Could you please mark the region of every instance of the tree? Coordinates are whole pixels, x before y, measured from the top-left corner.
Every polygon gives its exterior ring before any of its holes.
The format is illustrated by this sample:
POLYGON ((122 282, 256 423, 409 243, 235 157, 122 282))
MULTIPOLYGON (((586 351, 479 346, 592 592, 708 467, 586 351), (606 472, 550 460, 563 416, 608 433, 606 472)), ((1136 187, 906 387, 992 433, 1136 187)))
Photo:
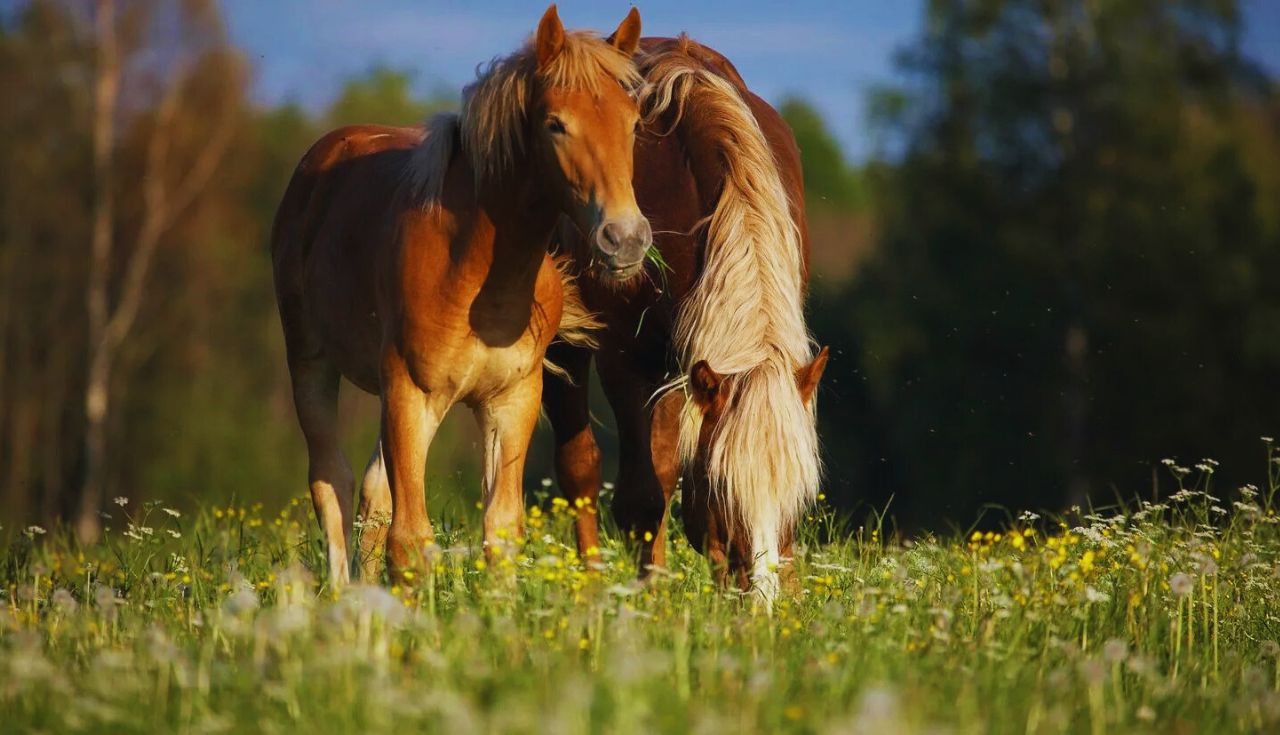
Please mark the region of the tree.
MULTIPOLYGON (((185 97, 200 64, 217 65, 230 80, 240 77, 238 63, 227 53, 217 28, 208 25, 200 30, 212 36, 206 43, 193 43, 177 51, 167 77, 148 68, 159 88, 147 123, 145 151, 140 179, 141 212, 131 248, 125 253, 117 250, 113 172, 118 144, 116 129, 122 71, 119 22, 115 0, 97 0, 94 17, 95 40, 93 154, 94 192, 92 249, 86 294, 88 319, 88 373, 85 389, 85 470, 76 525, 78 536, 86 542, 98 536, 107 476, 107 439, 113 388, 112 376, 121 350, 134 330, 157 248, 204 190, 225 155, 235 130, 236 106, 233 99, 223 100, 200 145, 180 152, 175 145, 189 130, 180 130, 178 120, 185 97), (118 292, 113 299, 108 287, 121 259, 118 292)), ((181 22, 210 24, 211 8, 190 2, 181 22)), ((129 10, 145 17, 161 9, 139 2, 129 10)), ((132 22, 145 24, 150 18, 142 17, 132 22)), ((228 86, 238 93, 238 81, 228 86)))
POLYGON ((918 523, 969 517, 986 501, 1013 507, 1066 505, 1149 489, 1154 465, 1164 455, 1213 456, 1244 478, 1259 434, 1272 433, 1280 386, 1266 376, 1280 368, 1268 319, 1280 305, 1280 297, 1260 280, 1277 266, 1276 192, 1274 188, 1276 128, 1245 123, 1276 107, 1270 83, 1236 53, 1239 13, 1233 2, 1140 0, 1105 3, 1017 0, 978 2, 931 1, 923 37, 901 57, 916 83, 883 126, 904 132, 903 159, 875 196, 882 235, 874 261, 822 316, 861 359, 829 378, 865 387, 868 416, 824 414, 832 432, 883 448, 878 472, 840 465, 865 497, 897 496, 896 509, 918 523))

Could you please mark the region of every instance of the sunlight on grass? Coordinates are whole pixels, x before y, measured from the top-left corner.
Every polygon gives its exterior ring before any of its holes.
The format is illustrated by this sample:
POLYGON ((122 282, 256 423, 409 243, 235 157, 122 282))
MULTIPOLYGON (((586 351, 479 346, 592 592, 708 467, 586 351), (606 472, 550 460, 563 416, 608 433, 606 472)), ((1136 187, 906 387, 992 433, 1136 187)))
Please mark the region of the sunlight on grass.
POLYGON ((768 615, 751 597, 714 588, 705 563, 678 534, 670 545, 671 566, 646 587, 634 583, 634 568, 621 544, 607 543, 604 570, 587 572, 572 547, 572 514, 595 511, 556 499, 529 508, 527 541, 496 565, 483 563, 473 530, 445 530, 427 566, 402 586, 354 585, 335 596, 317 576, 325 567, 308 502, 296 500, 276 514, 257 506, 208 508, 192 518, 158 505, 117 500, 104 543, 81 550, 64 536, 33 527, 17 532, 0 559, 0 715, 7 731, 211 732, 274 731, 335 732, 409 730, 533 732, 773 731, 824 732, 971 732, 1256 731, 1280 727, 1280 559, 1274 498, 1280 465, 1268 442, 1269 486, 1241 488, 1230 503, 1214 498, 1212 461, 1187 469, 1168 463, 1181 489, 1164 501, 1052 521, 1027 512, 999 529, 943 538, 886 539, 878 526, 842 532, 832 513, 820 506, 807 520, 788 591, 768 615))

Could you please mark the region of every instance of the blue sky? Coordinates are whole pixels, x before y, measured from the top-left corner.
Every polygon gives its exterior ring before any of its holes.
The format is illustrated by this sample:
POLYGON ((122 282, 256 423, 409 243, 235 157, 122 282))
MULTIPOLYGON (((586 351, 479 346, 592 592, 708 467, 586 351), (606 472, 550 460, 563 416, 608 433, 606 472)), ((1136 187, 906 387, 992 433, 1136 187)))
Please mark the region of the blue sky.
MULTIPOLYGON (((512 50, 534 29, 547 0, 224 0, 224 11, 233 41, 243 48, 255 64, 255 96, 264 103, 295 100, 315 109, 327 103, 344 80, 379 64, 415 71, 418 88, 455 90, 473 78, 477 63, 512 50)), ((639 3, 645 35, 674 35, 683 31, 728 55, 755 91, 773 102, 788 94, 800 94, 818 107, 850 157, 861 158, 873 147, 864 122, 864 94, 876 84, 894 81, 893 52, 915 36, 921 17, 920 0, 812 0, 783 3, 752 0, 644 0, 639 3)), ((1245 0, 1245 51, 1275 73, 1280 73, 1280 0, 1245 0)), ((557 4, 566 26, 610 32, 633 4, 626 0, 563 0, 557 4)))

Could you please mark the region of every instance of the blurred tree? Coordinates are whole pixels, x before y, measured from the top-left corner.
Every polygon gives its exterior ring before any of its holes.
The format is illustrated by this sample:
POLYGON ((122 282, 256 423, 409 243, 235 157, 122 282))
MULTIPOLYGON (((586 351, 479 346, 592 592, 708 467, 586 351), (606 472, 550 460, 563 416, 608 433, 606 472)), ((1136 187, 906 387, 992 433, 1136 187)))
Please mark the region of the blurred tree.
POLYGON ((859 172, 847 165, 840 147, 818 112, 808 102, 796 97, 789 97, 780 104, 779 111, 794 133, 802 158, 807 209, 850 211, 863 208, 866 202, 859 172))
POLYGON ((421 123, 432 113, 450 107, 453 103, 437 96, 423 98, 413 95, 413 73, 377 65, 363 76, 348 80, 326 113, 326 122, 333 127, 344 125, 375 122, 386 125, 415 125, 421 123))
POLYGON ((91 116, 91 100, 84 85, 70 82, 84 77, 92 58, 92 48, 65 6, 42 1, 0 20, 0 88, 5 90, 6 103, 0 106, 0 502, 7 517, 20 519, 56 516, 64 512, 65 488, 78 483, 76 458, 83 435, 82 397, 85 332, 83 290, 89 227, 86 204, 90 197, 90 149, 87 122, 91 116))
POLYGON ((148 288, 157 248, 174 233, 178 220, 199 204, 228 150, 234 133, 243 85, 239 60, 227 49, 212 5, 188 0, 180 10, 155 3, 132 1, 118 18, 116 0, 97 0, 94 11, 93 118, 92 132, 93 170, 92 236, 86 299, 88 310, 88 370, 85 388, 85 465, 75 530, 82 541, 97 540, 108 477, 108 434, 114 385, 111 373, 118 369, 122 350, 131 338, 148 288), (124 121, 138 129, 123 131, 142 152, 137 178, 119 179, 117 148, 122 142, 116 127, 123 113, 135 112, 124 121), (117 185, 126 187, 120 197, 133 195, 137 206, 135 226, 125 231, 116 217, 117 185), (127 70, 145 77, 131 84, 134 95, 147 97, 141 111, 122 110, 120 92, 127 70), (202 83, 215 94, 194 104, 190 87, 202 83), (135 47, 122 46, 123 34, 137 34, 135 47), (117 236, 127 232, 127 248, 117 248, 117 236), (163 67, 145 59, 149 53, 164 59, 163 67), (171 48, 161 48, 163 41, 178 40, 171 48))
POLYGON ((841 149, 818 112, 806 101, 793 97, 783 101, 778 109, 793 131, 801 155, 811 247, 811 266, 813 285, 818 290, 837 287, 852 275, 874 245, 874 232, 865 183, 867 179, 866 169, 847 163, 841 149))
POLYGON ((985 501, 1016 507, 1063 504, 1132 493, 1151 483, 1153 462, 1169 453, 1222 458, 1239 478, 1250 471, 1257 435, 1274 431, 1280 392, 1276 323, 1280 292, 1266 286, 1265 274, 1277 272, 1276 101, 1269 83, 1236 54, 1239 13, 1234 2, 1130 0, 1102 3, 1027 0, 931 1, 922 39, 901 56, 920 86, 893 96, 884 127, 905 131, 903 161, 877 188, 875 202, 883 236, 873 264, 819 316, 819 327, 860 359, 827 373, 865 414, 824 411, 826 441, 853 442, 877 457, 833 453, 831 476, 845 494, 879 502, 896 493, 896 509, 914 523, 967 518, 985 501))

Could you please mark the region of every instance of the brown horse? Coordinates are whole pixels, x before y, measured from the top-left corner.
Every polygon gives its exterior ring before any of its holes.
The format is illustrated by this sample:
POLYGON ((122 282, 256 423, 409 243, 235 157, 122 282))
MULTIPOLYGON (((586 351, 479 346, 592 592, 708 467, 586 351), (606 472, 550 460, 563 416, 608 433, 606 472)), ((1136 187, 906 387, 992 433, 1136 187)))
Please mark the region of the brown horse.
POLYGON ((364 476, 360 514, 367 524, 362 540, 362 571, 376 574, 384 544, 393 576, 418 562, 434 535, 423 497, 428 445, 447 410, 460 401, 472 407, 484 441, 484 539, 490 555, 523 532, 522 470, 538 412, 545 348, 564 326, 562 275, 547 253, 553 232, 562 214, 591 236, 595 257, 620 277, 638 270, 652 239, 632 193, 632 153, 639 111, 634 95, 640 80, 631 59, 640 36, 640 20, 634 8, 607 41, 585 32, 565 33, 553 4, 542 18, 532 43, 510 56, 495 60, 464 93, 461 114, 434 118, 425 128, 347 127, 327 134, 302 159, 279 207, 273 237, 274 274, 298 418, 307 442, 311 496, 327 543, 331 582, 347 581, 353 477, 338 444, 336 402, 341 377, 382 398, 382 434, 364 476), (389 516, 389 530, 376 524, 389 516))
MULTIPOLYGON (((750 92, 730 62, 713 50, 683 38, 643 40, 637 62, 646 79, 645 126, 637 140, 635 185, 638 202, 655 229, 655 242, 667 267, 649 266, 644 276, 625 279, 591 265, 590 250, 570 226, 562 229, 561 240, 585 276, 581 283, 585 303, 605 324, 595 356, 602 383, 617 420, 621 453, 613 512, 621 528, 636 541, 641 572, 665 562, 666 511, 683 465, 683 515, 689 538, 706 552, 721 579, 771 595, 776 591, 778 565, 788 556, 796 519, 817 492, 820 472, 812 397, 826 362, 826 349, 816 354, 802 315, 808 272, 808 241, 798 149, 789 128, 772 107, 750 92)), ((572 382, 551 377, 543 399, 555 432, 557 473, 562 491, 579 505, 594 506, 600 480, 599 457, 587 410, 588 349, 555 346, 552 359, 567 369, 572 382)), ((593 559, 599 539, 595 512, 582 512, 576 521, 580 552, 593 559)))

